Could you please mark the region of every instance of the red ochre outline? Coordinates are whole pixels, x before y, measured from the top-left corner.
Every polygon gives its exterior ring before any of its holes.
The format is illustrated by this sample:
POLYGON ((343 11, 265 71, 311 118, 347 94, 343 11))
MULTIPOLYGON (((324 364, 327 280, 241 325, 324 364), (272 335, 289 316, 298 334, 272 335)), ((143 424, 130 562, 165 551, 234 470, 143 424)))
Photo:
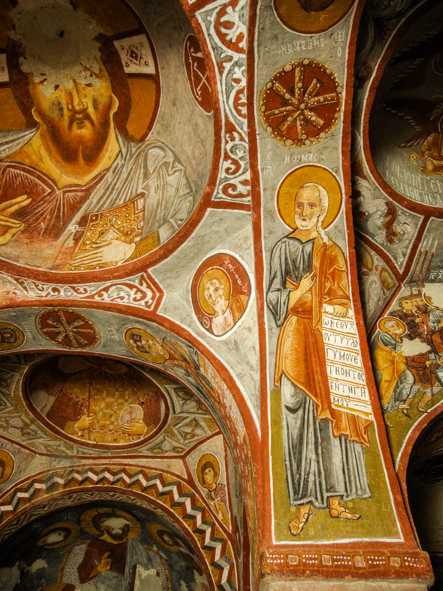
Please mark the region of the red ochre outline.
MULTIPOLYGON (((262 212, 261 195, 261 180, 258 162, 258 144, 256 87, 256 79, 255 68, 257 59, 255 50, 256 42, 258 15, 258 0, 249 0, 249 18, 247 34, 246 69, 246 102, 250 106, 247 110, 249 157, 250 163, 251 189, 252 225, 254 248, 254 257, 256 296, 258 320, 258 345, 260 365, 260 393, 261 403, 260 407, 261 415, 260 429, 262 438, 259 458, 261 469, 256 475, 255 484, 257 492, 256 503, 256 516, 258 527, 255 544, 255 557, 251 552, 250 568, 254 576, 253 584, 254 589, 258 589, 261 575, 261 553, 271 543, 272 521, 272 501, 270 481, 270 443, 268 423, 267 384, 267 348, 266 309, 264 281, 264 273, 262 212)), ((254 540, 251 540, 251 551, 254 546, 254 540)), ((249 589, 248 585, 245 590, 249 589)))
MULTIPOLYGON (((139 498, 164 512, 171 520, 180 532, 190 543, 205 569, 208 580, 213 581, 211 569, 203 550, 198 545, 194 536, 185 530, 181 521, 172 509, 155 498, 137 491, 119 486, 99 485, 86 487, 82 485, 61 491, 56 491, 40 498, 36 501, 31 501, 12 515, 0 525, 0 532, 8 525, 33 508, 57 498, 73 495, 82 492, 115 492, 135 499, 139 498)), ((77 465, 73 464, 66 467, 51 468, 34 474, 17 482, 15 488, 20 486, 45 474, 49 474, 61 470, 85 469, 89 466, 82 464, 77 465)), ((127 467, 156 471, 172 476, 177 477, 176 473, 154 467, 130 465, 127 467)), ((106 499, 102 500, 94 498, 78 502, 76 506, 93 503, 114 502, 106 499)), ((191 488, 200 500, 200 493, 193 488, 192 483, 187 482, 182 475, 178 476, 191 488)), ((13 489, 9 489, 0 496, 0 504, 3 498, 13 489)), ((102 464, 94 464, 90 468, 108 467, 102 464)), ((38 514, 35 519, 31 520, 25 527, 42 517, 38 514)), ((63 508, 57 506, 49 515, 63 508)), ((137 507, 136 502, 127 504, 137 507)), ((231 545, 235 548, 233 541, 229 539, 231 545)), ((121 461, 115 463, 121 466, 121 461)), ((239 572, 237 563, 237 577, 239 572)), ((209 512, 213 518, 212 511, 209 512)))
MULTIPOLYGON (((217 526, 221 529, 228 540, 236 547, 235 534, 225 526, 211 508, 208 502, 194 483, 187 462, 187 456, 196 450, 192 449, 186 455, 181 457, 180 460, 187 475, 185 478, 182 473, 167 469, 162 468, 157 465, 151 465, 149 460, 155 460, 161 458, 153 457, 139 456, 139 458, 129 458, 133 461, 129 463, 125 462, 126 456, 104 458, 104 455, 99 458, 92 456, 89 459, 95 460, 93 463, 87 464, 88 457, 83 457, 83 463, 77 463, 66 466, 58 466, 39 471, 34 474, 27 475, 16 482, 3 491, 0 496, 0 504, 2 503, 2 499, 17 490, 27 482, 31 480, 36 479, 45 474, 79 469, 98 468, 121 466, 143 470, 148 470, 160 472, 179 479, 191 488, 199 497, 203 505, 211 515, 217 526), (103 462, 107 462, 105 466, 103 462)), ((0 532, 8 525, 15 520, 15 514, 4 523, 0 524, 0 532)), ((101 490, 107 490, 113 487, 109 485, 99 485, 101 490)), ((26 507, 31 508, 33 503, 29 503, 23 507, 25 513, 27 511, 26 507)), ((216 433, 207 440, 200 443, 205 443, 221 433, 216 433)), ((173 456, 167 456, 168 459, 175 460, 180 458, 173 456)), ((67 489, 61 493, 71 492, 71 489, 67 489)), ((231 497, 229 490, 228 498, 230 502, 231 497)), ((224 435, 223 437, 223 443, 225 447, 224 435)), ((226 475, 228 471, 225 466, 226 475)), ((148 496, 143 498, 153 498, 148 496)), ((230 507, 232 516, 232 508, 230 507)), ((77 460, 80 456, 76 457, 77 460)))
MULTIPOLYGON (((396 279, 398 284, 382 309, 379 314, 379 318, 383 317, 390 309, 401 291, 410 287, 414 290, 414 284, 410 285, 405 283, 411 272, 413 262, 422 243, 422 239, 427 228, 429 222, 432 218, 425 216, 422 220, 418 228, 415 239, 410 248, 402 272, 399 271, 394 262, 389 256, 378 244, 374 243, 370 237, 357 231, 357 236, 361 242, 370 247, 376 254, 380 256, 396 279)), ((369 341, 371 340, 377 330, 376 322, 367 335, 369 341)))
MULTIPOLYGON (((217 423, 218 431, 204 439, 197 442, 192 446, 183 454, 160 456, 144 452, 134 453, 122 453, 125 449, 117 448, 114 450, 107 450, 110 457, 133 459, 141 458, 156 459, 168 458, 181 460, 213 436, 220 434, 226 439, 219 422, 218 418, 225 420, 221 414, 217 418, 207 404, 205 400, 200 398, 183 380, 164 368, 148 362, 123 356, 88 350, 77 350, 55 349, 46 347, 42 348, 21 349, 17 352, 5 351, 0 353, 0 358, 21 353, 26 354, 39 354, 44 355, 46 352, 52 356, 61 355, 79 355, 94 356, 122 361, 128 363, 133 363, 145 367, 151 368, 171 379, 174 383, 182 385, 186 389, 190 390, 201 402, 205 409, 217 423), (115 454, 110 452, 115 451, 115 454)), ((1 432, 0 438, 10 443, 18 446, 33 454, 44 457, 53 457, 53 453, 37 451, 26 443, 14 440, 1 432)), ((87 453, 77 453, 76 457, 83 458, 102 459, 104 455, 94 455, 87 453)), ((83 443, 71 441, 63 432, 59 437, 67 439, 69 443, 74 443, 83 448, 83 443)), ((38 362, 43 361, 43 359, 39 359, 30 364, 23 373, 22 380, 26 377, 30 366, 38 362)), ((134 449, 150 442, 141 440, 133 445, 134 449)), ((46 427, 54 435, 58 435, 52 428, 46 427)), ((218 403, 213 400, 214 407, 218 403)), ((23 392, 20 393, 23 399, 23 392)), ((23 403, 27 408, 27 403, 23 403)), ((224 425, 228 430, 228 425, 224 425)), ((41 421, 44 427, 46 425, 41 421)))
MULTIPOLYGON (((123 279, 139 273, 159 263, 167 258, 182 244, 190 237, 204 217, 207 209, 213 205, 212 200, 216 188, 219 175, 219 167, 222 156, 221 145, 222 123, 217 82, 216 66, 212 59, 205 36, 198 20, 195 16, 195 12, 204 6, 197 6, 188 7, 186 0, 179 0, 189 20, 198 40, 204 57, 212 89, 214 125, 214 149, 208 181, 201 197, 196 207, 187 221, 173 237, 154 251, 131 262, 126 263, 107 269, 76 272, 60 272, 26 266, 0 258, 0 263, 2 271, 11 275, 17 275, 46 283, 67 284, 100 283, 115 279, 123 279)), ((227 201, 224 205, 224 209, 232 209, 227 201)), ((240 204, 232 203, 234 210, 240 204)))
POLYGON ((434 7, 435 2, 431 1, 417 7, 408 17, 393 36, 381 59, 378 63, 375 73, 372 78, 367 94, 362 124, 362 151, 364 156, 369 170, 373 178, 381 190, 394 201, 406 209, 412 212, 420 215, 431 216, 439 219, 443 219, 443 206, 439 207, 432 206, 417 202, 405 197, 393 189, 384 179, 378 171, 372 158, 369 136, 370 117, 372 108, 381 78, 390 59, 404 35, 405 31, 409 30, 409 25, 412 19, 415 21, 423 16, 430 9, 434 7))
MULTIPOLYGON (((353 66, 356 48, 357 33, 364 2, 360 0, 356 9, 351 29, 346 72, 346 88, 342 129, 343 174, 345 187, 344 196, 348 242, 349 262, 351 270, 350 281, 363 362, 378 432, 380 452, 387 474, 387 483, 390 488, 393 499, 393 515, 397 514, 400 530, 404 538, 404 542, 378 541, 347 541, 339 546, 340 552, 348 549, 394 549, 411 550, 419 553, 404 505, 402 496, 393 465, 385 429, 381 428, 384 424, 370 359, 360 302, 358 284, 356 280, 356 261, 353 232, 351 199, 345 197, 351 195, 350 149, 351 145, 351 115, 353 92, 353 66)), ((261 485, 262 496, 257 504, 261 510, 257 517, 263 524, 262 541, 262 553, 293 554, 310 551, 320 553, 333 547, 337 550, 337 541, 323 542, 321 545, 309 542, 301 544, 282 543, 274 544, 272 540, 272 511, 271 478, 269 456, 270 446, 267 397, 267 368, 265 299, 261 288, 264 284, 264 264, 262 246, 262 238, 260 177, 258 167, 257 127, 254 109, 249 109, 248 114, 250 160, 251 164, 252 212, 255 252, 255 265, 259 322, 259 341, 261 365, 261 406, 263 447, 262 452, 263 469, 262 474, 265 480, 255 482, 261 485)), ((257 22, 257 8, 255 0, 250 0, 250 18, 248 34, 248 63, 254 62, 256 57, 254 48, 257 22)), ((247 99, 249 105, 255 104, 255 71, 249 67, 247 82, 247 99)), ((328 577, 341 577, 345 575, 358 576, 358 571, 339 567, 328 569, 328 577)), ((303 569, 299 567, 294 570, 299 574, 308 574, 312 576, 322 576, 321 568, 309 568, 303 569)), ((270 574, 282 572, 282 566, 266 564, 264 571, 270 574)), ((379 569, 388 575, 393 577, 393 568, 379 569)), ((430 565, 428 574, 422 571, 421 576, 430 575, 430 565)), ((411 571, 410 575, 415 578, 418 574, 411 571)))

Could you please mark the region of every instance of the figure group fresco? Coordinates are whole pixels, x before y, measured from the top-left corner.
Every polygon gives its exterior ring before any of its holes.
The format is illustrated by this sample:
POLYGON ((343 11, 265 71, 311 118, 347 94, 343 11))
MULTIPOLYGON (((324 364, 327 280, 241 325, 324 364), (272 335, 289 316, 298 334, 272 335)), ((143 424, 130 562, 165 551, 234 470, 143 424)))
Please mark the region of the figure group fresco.
POLYGON ((0 579, 3 591, 34 591, 38 589, 45 591, 131 591, 144 589, 152 591, 173 591, 177 590, 207 591, 211 588, 198 557, 176 528, 154 513, 145 509, 114 505, 98 505, 88 504, 59 511, 36 521, 19 531, 8 546, 1 551, 4 558, 0 572, 0 579))
POLYGON ((365 579, 413 581, 425 586, 431 577, 428 557, 419 547, 402 492, 401 472, 419 429, 436 418, 443 403, 443 258, 440 247, 441 143, 441 7, 435 7, 405 35, 393 32, 412 1, 303 0, 0 0, 0 487, 0 589, 11 591, 280 591, 299 579, 322 587, 365 579), (392 11, 395 3, 399 17, 385 29, 372 26, 377 11, 392 11), (354 59, 364 42, 368 62, 353 76, 354 59))
POLYGON ((427 296, 425 291, 413 291, 412 286, 409 292, 399 298, 396 306, 389 311, 389 315, 382 318, 378 324, 379 330, 373 355, 379 378, 379 392, 386 425, 392 429, 393 425, 388 416, 395 411, 399 411, 409 419, 417 419, 413 410, 419 413, 426 413, 442 398, 443 392, 442 366, 443 360, 443 309, 434 304, 431 296, 427 296))
MULTIPOLYGON (((84 2, 38 2, 34 8, 20 4, 3 17, 12 27, 5 50, 8 78, 2 84, 12 97, 3 93, 3 100, 16 101, 15 119, 18 129, 10 130, 10 121, 1 121, 0 128, 9 130, 1 134, 0 257, 30 266, 61 271, 79 271, 103 269, 139 258, 167 242, 186 222, 195 208, 198 198, 183 164, 171 145, 157 139, 146 139, 157 117, 161 88, 156 52, 145 26, 122 2, 121 25, 101 26, 84 2), (131 25, 131 31, 120 30, 126 24, 131 25), (149 100, 141 99, 142 94, 149 94, 149 100)), ((183 82, 187 76, 183 68, 183 82)))

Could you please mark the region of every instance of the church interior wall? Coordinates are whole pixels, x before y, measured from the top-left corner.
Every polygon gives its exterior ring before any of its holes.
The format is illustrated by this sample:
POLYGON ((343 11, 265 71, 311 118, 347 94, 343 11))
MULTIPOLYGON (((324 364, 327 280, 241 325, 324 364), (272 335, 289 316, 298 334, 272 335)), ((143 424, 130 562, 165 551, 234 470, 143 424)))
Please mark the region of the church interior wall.
POLYGON ((423 591, 441 578, 441 524, 431 509, 441 504, 441 405, 443 401, 443 303, 441 294, 442 104, 442 3, 408 0, 179 0, 107 0, 1 0, 0 39, 0 584, 5 591, 143 591, 373 589, 423 591), (427 489, 422 515, 419 490, 427 489))

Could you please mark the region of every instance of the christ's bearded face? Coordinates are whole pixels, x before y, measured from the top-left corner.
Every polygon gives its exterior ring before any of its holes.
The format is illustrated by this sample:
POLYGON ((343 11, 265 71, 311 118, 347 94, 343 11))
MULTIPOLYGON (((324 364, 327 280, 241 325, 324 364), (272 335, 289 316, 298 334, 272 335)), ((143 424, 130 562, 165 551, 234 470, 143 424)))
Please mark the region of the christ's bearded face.
POLYGON ((30 73, 30 91, 34 104, 33 114, 40 126, 40 131, 47 139, 51 148, 57 150, 62 159, 68 162, 76 161, 80 155, 85 162, 92 162, 102 151, 110 135, 113 114, 117 111, 118 102, 112 91, 109 75, 100 60, 98 73, 91 70, 83 73, 81 82, 71 77, 72 85, 57 85, 51 94, 44 93, 43 82, 36 82, 30 73), (88 77, 92 81, 87 83, 88 77))
POLYGON ((213 279, 206 284, 205 291, 205 296, 208 303, 213 307, 216 312, 217 316, 223 315, 226 311, 230 302, 226 299, 224 295, 224 288, 221 282, 217 279, 213 279))
POLYGON ((100 526, 103 531, 115 542, 120 542, 127 541, 130 525, 127 521, 120 518, 105 518, 100 522, 100 526))
POLYGON ((304 231, 310 230, 316 226, 319 218, 324 212, 324 207, 321 206, 319 193, 316 187, 302 187, 297 191, 295 199, 295 210, 294 217, 295 223, 298 229, 304 231))

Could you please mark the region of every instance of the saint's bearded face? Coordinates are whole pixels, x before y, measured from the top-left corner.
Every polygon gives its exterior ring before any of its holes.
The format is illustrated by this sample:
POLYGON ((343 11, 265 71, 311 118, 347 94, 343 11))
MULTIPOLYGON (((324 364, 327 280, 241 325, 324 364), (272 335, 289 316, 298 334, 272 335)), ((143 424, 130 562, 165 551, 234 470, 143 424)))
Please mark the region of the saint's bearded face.
POLYGON ((391 321, 391 322, 386 323, 386 328, 391 334, 396 335, 401 335, 404 333, 404 329, 402 325, 399 323, 395 321, 391 321))
POLYGON ((214 309, 218 315, 223 315, 228 308, 229 302, 224 295, 224 288, 221 282, 216 279, 212 279, 214 280, 209 281, 205 288, 205 297, 208 302, 214 309))
POLYGON ((62 85, 56 86, 54 92, 48 95, 43 92, 43 83, 36 83, 31 75, 30 84, 30 91, 34 104, 33 115, 40 125, 40 131, 48 143, 50 149, 56 151, 61 159, 67 162, 75 162, 80 156, 85 163, 94 161, 102 151, 110 135, 113 114, 117 111, 118 102, 112 91, 110 79, 103 64, 99 61, 99 69, 97 73, 91 70, 87 72, 91 82, 85 84, 85 76, 82 77, 82 83, 71 77, 72 86, 62 85))
POLYGON ((298 229, 304 231, 310 230, 316 226, 319 218, 324 212, 324 207, 321 206, 319 192, 315 187, 302 187, 297 191, 295 201, 295 208, 294 217, 295 223, 298 229))

